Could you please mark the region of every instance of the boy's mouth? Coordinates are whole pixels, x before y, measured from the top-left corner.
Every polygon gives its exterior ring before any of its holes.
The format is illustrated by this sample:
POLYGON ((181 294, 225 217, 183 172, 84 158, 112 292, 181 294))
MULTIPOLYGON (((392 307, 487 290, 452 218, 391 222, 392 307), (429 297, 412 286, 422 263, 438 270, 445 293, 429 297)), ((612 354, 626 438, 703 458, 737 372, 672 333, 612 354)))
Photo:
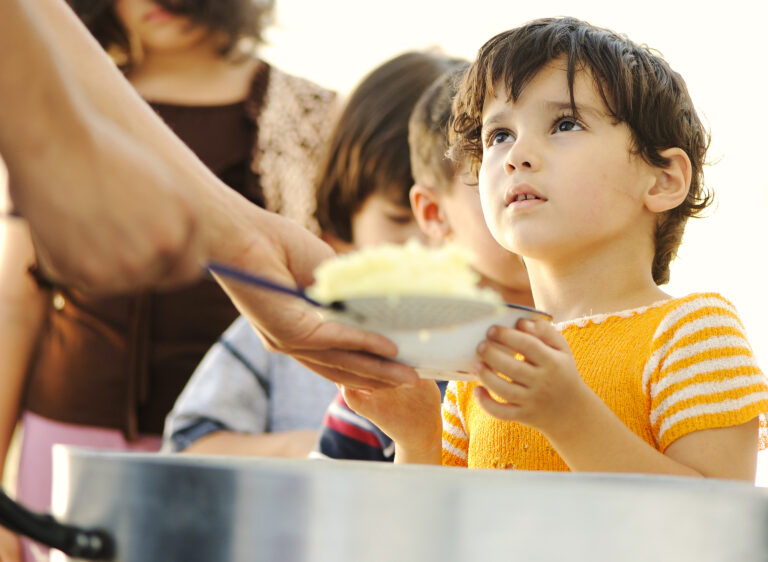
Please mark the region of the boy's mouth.
POLYGON ((518 194, 511 200, 514 202, 526 200, 531 199, 542 199, 532 194, 518 194))
POLYGON ((508 206, 520 202, 531 200, 537 200, 546 201, 546 199, 529 186, 525 185, 519 185, 507 191, 505 195, 505 205, 508 206))

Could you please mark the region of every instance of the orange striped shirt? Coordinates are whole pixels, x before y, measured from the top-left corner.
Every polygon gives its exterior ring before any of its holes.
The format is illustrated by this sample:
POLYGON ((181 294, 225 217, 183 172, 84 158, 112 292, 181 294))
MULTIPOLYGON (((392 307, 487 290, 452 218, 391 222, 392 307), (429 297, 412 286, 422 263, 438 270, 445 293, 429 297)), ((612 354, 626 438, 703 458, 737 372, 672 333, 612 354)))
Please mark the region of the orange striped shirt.
MULTIPOLYGON (((694 431, 742 424, 768 411, 768 381, 757 365, 742 324, 732 304, 718 294, 706 293, 663 301, 646 308, 581 319, 556 325, 569 343, 581 377, 592 389, 633 432, 662 453, 675 440, 694 431)), ((508 468, 567 471, 568 467, 540 432, 519 423, 496 419, 484 411, 474 399, 472 391, 477 382, 452 382, 448 387, 443 405, 443 464, 484 468, 508 468)))

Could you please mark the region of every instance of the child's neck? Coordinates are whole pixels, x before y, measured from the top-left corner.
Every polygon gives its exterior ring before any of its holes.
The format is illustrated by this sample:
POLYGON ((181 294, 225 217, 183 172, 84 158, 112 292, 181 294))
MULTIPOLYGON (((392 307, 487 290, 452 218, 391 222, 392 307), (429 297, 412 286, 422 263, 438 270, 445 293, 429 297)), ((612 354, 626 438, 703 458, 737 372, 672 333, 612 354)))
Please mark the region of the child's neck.
POLYGON ((654 283, 649 266, 641 263, 625 263, 618 267, 595 260, 592 264, 583 262, 563 265, 556 267, 533 260, 526 260, 533 294, 536 307, 553 315, 554 322, 561 322, 583 317, 617 312, 647 306, 670 297, 654 283))
POLYGON ((518 288, 496 282, 486 277, 482 277, 481 281, 477 284, 481 287, 491 288, 500 294, 505 303, 534 307, 534 301, 526 274, 525 282, 520 284, 518 288))
POLYGON ((177 51, 165 52, 149 51, 128 78, 140 95, 149 101, 195 105, 220 105, 237 102, 245 99, 250 88, 252 73, 258 61, 253 56, 235 60, 222 56, 211 43, 204 42, 194 47, 177 51))

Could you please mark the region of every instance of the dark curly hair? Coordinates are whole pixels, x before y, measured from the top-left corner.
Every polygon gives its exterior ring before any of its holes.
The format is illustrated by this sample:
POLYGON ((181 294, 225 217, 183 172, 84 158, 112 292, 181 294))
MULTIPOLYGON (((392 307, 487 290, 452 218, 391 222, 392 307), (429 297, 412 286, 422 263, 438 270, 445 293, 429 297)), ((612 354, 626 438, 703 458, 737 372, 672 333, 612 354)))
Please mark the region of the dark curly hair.
MULTIPOLYGON (((263 41, 262 32, 270 22, 275 0, 152 0, 157 4, 170 11, 183 14, 213 30, 221 32, 225 40, 222 46, 222 55, 230 52, 240 39, 247 38, 259 44, 263 41)), ((115 0, 66 0, 106 51, 116 50, 124 54, 118 65, 124 73, 129 73, 135 64, 128 34, 114 10, 115 0)))
POLYGON ((661 285, 669 281, 669 265, 677 253, 688 217, 697 217, 713 201, 713 195, 703 184, 703 168, 710 137, 697 115, 683 78, 668 65, 661 55, 612 31, 596 27, 573 17, 538 19, 495 36, 483 45, 463 81, 454 102, 450 154, 457 159, 467 157, 476 173, 482 159, 481 129, 483 104, 499 84, 506 89, 511 100, 517 99, 525 87, 545 65, 554 59, 565 58, 567 65, 567 78, 573 113, 579 115, 573 95, 575 73, 587 69, 593 76, 597 90, 612 118, 628 125, 632 134, 633 150, 652 166, 664 167, 671 163, 659 153, 669 148, 679 147, 688 155, 692 168, 691 184, 685 202, 659 217, 654 237, 655 254, 652 267, 654 281, 661 285))

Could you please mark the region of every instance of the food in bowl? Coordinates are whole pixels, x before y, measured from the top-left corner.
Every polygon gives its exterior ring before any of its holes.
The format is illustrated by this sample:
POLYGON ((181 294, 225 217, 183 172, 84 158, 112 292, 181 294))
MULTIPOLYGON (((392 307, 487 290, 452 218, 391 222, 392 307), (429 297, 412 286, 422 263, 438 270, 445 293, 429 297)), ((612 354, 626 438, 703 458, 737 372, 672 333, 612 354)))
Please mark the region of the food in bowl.
MULTIPOLYGON (((464 253, 454 246, 446 245, 439 248, 428 248, 414 241, 404 245, 383 245, 336 257, 321 264, 315 271, 316 282, 306 292, 320 302, 349 301, 366 297, 384 297, 396 314, 413 315, 419 299, 408 301, 408 306, 402 306, 404 299, 414 297, 436 299, 442 311, 453 306, 466 308, 467 302, 487 302, 493 305, 485 307, 480 315, 469 316, 464 321, 429 324, 385 322, 379 324, 359 323, 361 327, 374 330, 392 340, 399 347, 396 360, 414 367, 423 378, 470 380, 477 345, 484 339, 488 328, 494 324, 514 326, 518 319, 549 315, 531 308, 505 304, 500 295, 491 289, 478 287, 480 276, 472 270, 464 253)), ((430 307, 426 306, 422 314, 430 314, 430 307)))
POLYGON ((427 247, 415 241, 411 241, 403 245, 385 244, 337 256, 320 264, 314 273, 315 283, 307 289, 308 295, 317 301, 326 303, 360 297, 379 297, 384 296, 395 299, 399 296, 411 296, 450 297, 488 301, 492 303, 503 304, 501 297, 491 289, 478 287, 479 275, 471 269, 466 255, 458 248, 449 244, 436 248, 427 247))

